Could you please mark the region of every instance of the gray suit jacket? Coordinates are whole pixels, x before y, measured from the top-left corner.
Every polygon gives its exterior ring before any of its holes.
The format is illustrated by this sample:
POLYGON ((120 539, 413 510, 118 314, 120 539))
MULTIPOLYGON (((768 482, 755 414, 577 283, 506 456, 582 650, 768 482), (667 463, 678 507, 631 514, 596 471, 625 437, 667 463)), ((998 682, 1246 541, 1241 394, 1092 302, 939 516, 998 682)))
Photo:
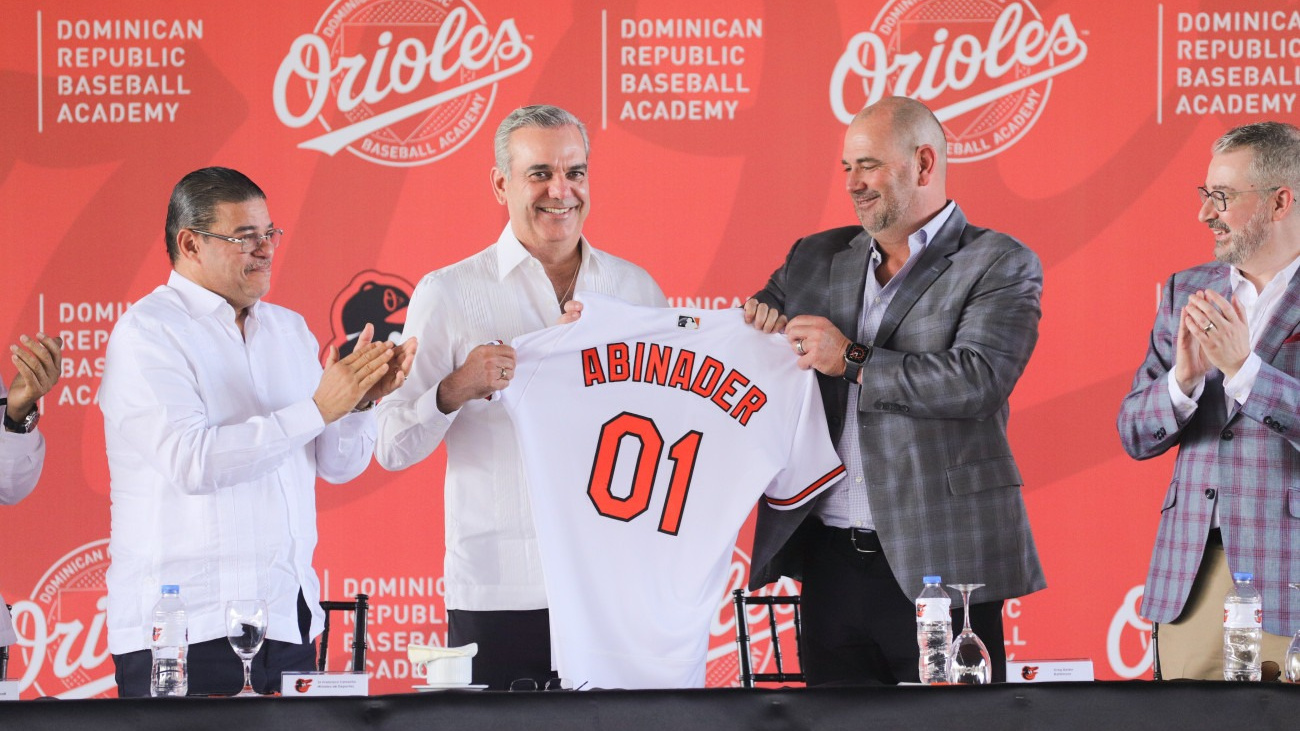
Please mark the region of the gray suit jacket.
MULTIPOLYGON (((1036 344, 1042 282, 1042 267, 1035 253, 1009 236, 969 225, 958 207, 922 253, 890 304, 872 344, 876 349, 863 369, 859 403, 860 439, 870 508, 889 563, 904 593, 920 592, 924 574, 941 574, 945 582, 984 583, 975 601, 994 601, 1023 595, 1046 587, 1021 495, 1022 480, 1006 438, 1008 399, 1036 344)), ((792 317, 803 314, 824 316, 851 338, 857 332, 872 239, 860 226, 829 230, 801 239, 756 298, 792 317)), ((782 575, 800 578, 802 554, 798 529, 813 509, 811 505, 785 513, 761 505, 755 535, 750 586, 754 590, 782 575)), ((847 381, 818 375, 832 438, 840 439, 848 391, 847 381)))

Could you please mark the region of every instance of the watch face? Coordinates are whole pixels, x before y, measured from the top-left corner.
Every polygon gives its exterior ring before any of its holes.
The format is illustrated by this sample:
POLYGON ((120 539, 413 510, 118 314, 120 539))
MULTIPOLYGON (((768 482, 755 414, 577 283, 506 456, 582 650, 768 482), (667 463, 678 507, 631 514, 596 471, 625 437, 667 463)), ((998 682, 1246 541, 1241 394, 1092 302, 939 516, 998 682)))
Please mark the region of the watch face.
POLYGON ((857 343, 852 343, 845 355, 845 359, 857 364, 861 364, 865 362, 868 352, 866 347, 857 343))

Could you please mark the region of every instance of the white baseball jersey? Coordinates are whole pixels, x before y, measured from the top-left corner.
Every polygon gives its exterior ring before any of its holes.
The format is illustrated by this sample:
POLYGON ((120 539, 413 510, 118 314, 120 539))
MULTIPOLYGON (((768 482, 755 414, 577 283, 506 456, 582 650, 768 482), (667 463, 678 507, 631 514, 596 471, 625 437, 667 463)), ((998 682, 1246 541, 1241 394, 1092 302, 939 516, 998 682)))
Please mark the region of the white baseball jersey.
POLYGON ((501 393, 513 419, 526 470, 550 610, 552 651, 561 678, 601 688, 703 687, 711 617, 720 606, 737 532, 761 495, 778 509, 799 506, 839 479, 844 471, 829 436, 814 372, 800 370, 783 336, 763 334, 743 322, 742 311, 638 307, 607 296, 582 292, 583 313, 578 322, 516 337, 517 365, 511 385, 501 393))

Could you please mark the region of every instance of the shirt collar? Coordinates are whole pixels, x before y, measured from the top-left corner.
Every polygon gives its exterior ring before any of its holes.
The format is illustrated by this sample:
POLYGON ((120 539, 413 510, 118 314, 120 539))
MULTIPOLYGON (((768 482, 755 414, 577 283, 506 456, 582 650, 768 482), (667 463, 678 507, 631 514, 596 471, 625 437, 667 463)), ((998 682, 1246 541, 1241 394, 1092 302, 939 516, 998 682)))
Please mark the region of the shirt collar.
MULTIPOLYGON (((1265 290, 1278 285, 1285 289, 1300 267, 1300 257, 1296 257, 1289 265, 1279 272, 1270 282, 1265 285, 1265 290)), ((1229 266, 1229 279, 1230 291, 1235 292, 1244 283, 1249 283, 1236 266, 1229 266)), ((1257 294, 1263 294, 1263 290, 1257 294)))
MULTIPOLYGON (((502 281, 516 268, 533 257, 514 234, 511 225, 507 223, 496 243, 496 251, 498 270, 498 281, 502 281)), ((583 236, 579 241, 581 258, 580 271, 586 271, 591 263, 593 248, 583 236)))
MULTIPOLYGON (((932 241, 938 232, 951 216, 956 207, 954 202, 949 200, 944 208, 933 217, 922 227, 908 236, 909 256, 909 262, 932 241)), ((881 258, 877 243, 872 239, 872 259, 879 262, 881 258)))
MULTIPOLYGON (((196 319, 211 315, 216 315, 225 307, 233 322, 234 310, 224 297, 198 284, 186 277, 174 268, 169 276, 167 286, 174 290, 191 316, 196 319)), ((249 309, 249 319, 255 319, 259 302, 255 302, 249 309)))

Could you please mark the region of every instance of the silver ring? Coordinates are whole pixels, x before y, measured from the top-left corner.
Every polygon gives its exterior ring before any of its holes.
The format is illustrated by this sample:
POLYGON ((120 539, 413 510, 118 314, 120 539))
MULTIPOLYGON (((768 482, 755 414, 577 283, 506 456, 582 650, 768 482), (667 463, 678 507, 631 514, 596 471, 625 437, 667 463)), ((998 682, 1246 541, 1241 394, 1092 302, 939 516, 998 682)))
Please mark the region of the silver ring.
POLYGON ((1204 331, 1205 333, 1209 333, 1211 330, 1215 329, 1216 326, 1212 321, 1205 326, 1204 331))
POLYGON ((796 340, 795 347, 796 351, 801 355, 806 355, 806 351, 803 346, 803 339, 798 339, 800 340, 796 340))

